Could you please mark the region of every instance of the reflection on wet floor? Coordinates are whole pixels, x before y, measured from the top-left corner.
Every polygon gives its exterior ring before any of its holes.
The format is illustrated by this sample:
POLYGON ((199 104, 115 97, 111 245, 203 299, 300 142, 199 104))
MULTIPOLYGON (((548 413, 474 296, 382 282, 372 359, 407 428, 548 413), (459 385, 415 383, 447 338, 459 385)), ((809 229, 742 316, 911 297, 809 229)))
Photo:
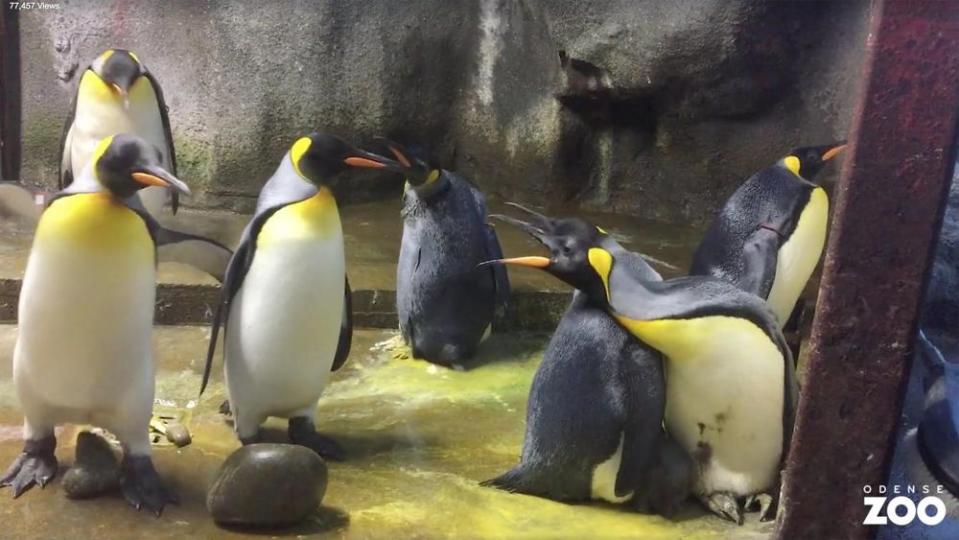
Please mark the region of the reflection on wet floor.
MULTIPOLYGON (((330 464, 330 482, 322 511, 312 523, 275 534, 325 533, 334 537, 365 538, 447 537, 468 538, 766 538, 772 526, 749 521, 743 528, 715 518, 691 503, 675 523, 608 505, 570 505, 478 487, 477 483, 504 471, 516 463, 522 441, 527 393, 548 336, 541 334, 494 335, 482 351, 476 368, 463 372, 447 370, 421 361, 404 359, 392 332, 360 330, 355 336, 352 357, 328 387, 320 402, 318 428, 337 439, 349 453, 347 462, 330 464)), ((44 490, 33 489, 14 502, 6 490, 0 491, 0 520, 4 525, 2 536, 56 538, 231 538, 265 534, 261 531, 224 530, 214 525, 204 507, 205 491, 220 463, 238 446, 232 432, 216 409, 225 396, 218 361, 213 385, 198 401, 197 394, 208 334, 206 327, 159 327, 154 335, 158 361, 157 400, 184 410, 194 441, 187 448, 161 447, 155 450, 158 471, 179 493, 182 504, 169 508, 160 520, 133 510, 118 496, 88 501, 69 501, 62 492, 61 476, 44 490)), ((0 466, 6 466, 20 450, 20 415, 10 378, 11 355, 16 333, 15 326, 0 326, 0 466)), ((59 430, 61 472, 72 462, 76 427, 59 430)), ((274 420, 267 439, 284 440, 284 424, 274 420)))
MULTIPOLYGON (((387 200, 341 207, 349 276, 354 290, 365 289, 391 290, 395 288, 395 275, 402 231, 399 200, 387 200)), ((637 250, 681 268, 681 272, 654 265, 664 276, 671 277, 685 272, 689 265, 693 251, 702 233, 691 227, 664 224, 620 215, 577 212, 580 216, 609 231, 629 249, 637 250)), ((232 213, 181 210, 177 216, 165 215, 162 220, 166 226, 211 237, 231 247, 237 242, 249 217, 232 213)), ((19 278, 24 270, 32 236, 32 226, 0 219, 0 278, 19 278)), ((506 224, 495 223, 505 256, 543 253, 543 248, 526 234, 506 224)), ((510 269, 511 280, 517 288, 540 290, 565 290, 565 286, 544 273, 520 269, 510 269)), ((160 266, 159 281, 166 283, 216 283, 210 277, 184 265, 163 262, 160 266)), ((516 210, 502 204, 492 203, 489 211, 520 215, 516 210)), ((556 211, 556 217, 567 215, 556 211)))

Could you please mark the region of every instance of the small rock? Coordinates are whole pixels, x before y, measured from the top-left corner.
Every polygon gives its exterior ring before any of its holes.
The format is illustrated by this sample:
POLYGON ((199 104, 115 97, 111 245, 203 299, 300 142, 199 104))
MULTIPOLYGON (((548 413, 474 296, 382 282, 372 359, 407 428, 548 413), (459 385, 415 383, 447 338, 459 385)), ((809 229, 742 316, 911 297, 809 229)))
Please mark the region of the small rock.
POLYGON ((165 433, 166 439, 178 447, 183 447, 188 445, 192 442, 192 438, 190 432, 183 424, 172 422, 166 426, 165 433))
POLYGON ((95 497, 117 488, 119 484, 119 464, 108 442, 101 437, 85 430, 78 435, 77 440, 75 464, 64 474, 63 485, 64 491, 67 497, 73 499, 82 499, 95 497))
POLYGON ((221 524, 269 526, 290 525, 303 521, 315 513, 325 493, 328 475, 326 463, 313 451, 301 446, 286 444, 253 444, 242 447, 229 456, 223 464, 208 492, 207 507, 216 522, 221 524))

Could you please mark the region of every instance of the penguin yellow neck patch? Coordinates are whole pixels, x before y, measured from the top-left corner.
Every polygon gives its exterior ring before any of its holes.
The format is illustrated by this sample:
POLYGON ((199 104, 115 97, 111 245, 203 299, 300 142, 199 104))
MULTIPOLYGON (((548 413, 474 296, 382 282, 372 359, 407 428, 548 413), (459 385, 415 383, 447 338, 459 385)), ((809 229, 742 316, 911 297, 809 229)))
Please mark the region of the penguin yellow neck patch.
POLYGON ((801 176, 800 171, 801 163, 798 157, 794 156, 788 156, 782 160, 785 167, 797 176, 801 176))
POLYGON ((704 344, 708 343, 716 336, 727 336, 728 340, 734 338, 742 342, 742 350, 756 350, 760 347, 775 346, 767 335, 757 326, 748 320, 730 316, 710 316, 686 319, 671 319, 637 320, 621 316, 615 316, 619 323, 636 337, 664 354, 672 361, 679 361, 702 354, 704 344))
POLYGON ((342 230, 335 199, 329 189, 323 187, 312 197, 283 207, 266 220, 257 238, 257 246, 261 247, 279 243, 325 239, 337 236, 342 236, 342 230))
POLYGON ((598 274, 604 285, 607 301, 610 301, 609 278, 613 261, 612 256, 608 251, 600 248, 590 248, 587 255, 590 264, 594 270, 598 274))
POLYGON ((107 192, 72 195, 58 199, 43 213, 36 232, 36 242, 46 245, 54 243, 67 244, 94 251, 121 251, 133 253, 139 256, 152 258, 154 251, 153 242, 142 218, 129 208, 116 200, 107 192))
MULTIPOLYGON (((118 107, 122 106, 125 98, 116 91, 112 86, 108 84, 93 70, 86 70, 82 76, 79 84, 77 98, 77 108, 83 108, 95 104, 109 103, 118 107)), ((126 98, 130 107, 135 107, 139 104, 143 103, 155 108, 157 99, 151 83, 146 77, 138 77, 129 88, 126 98)))
POLYGON ((293 167, 297 174, 305 180, 307 179, 301 170, 299 164, 302 157, 309 149, 312 142, 309 137, 302 137, 295 142, 291 148, 290 155, 293 167))
POLYGON ((86 106, 90 103, 101 103, 105 101, 113 101, 118 100, 116 93, 98 74, 91 70, 86 70, 82 76, 78 88, 77 103, 77 107, 86 106))

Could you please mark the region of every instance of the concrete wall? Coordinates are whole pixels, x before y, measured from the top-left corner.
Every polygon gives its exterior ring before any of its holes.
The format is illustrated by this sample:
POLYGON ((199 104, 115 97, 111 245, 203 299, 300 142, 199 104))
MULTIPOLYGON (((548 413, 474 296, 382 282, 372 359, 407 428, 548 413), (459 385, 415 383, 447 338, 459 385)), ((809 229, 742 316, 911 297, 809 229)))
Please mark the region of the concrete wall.
MULTIPOLYGON (((798 145, 824 142, 843 137, 855 95, 866 30, 866 1, 758 3, 747 0, 463 0, 358 0, 261 2, 109 0, 98 2, 61 0, 59 11, 21 13, 23 89, 23 180, 54 186, 59 137, 77 75, 91 59, 108 46, 133 49, 159 79, 167 95, 181 175, 198 193, 187 204, 248 210, 285 148, 299 135, 314 129, 329 130, 361 142, 379 134, 422 146, 443 165, 466 174, 494 196, 540 204, 600 207, 669 220, 703 220, 744 177, 798 145), (562 49, 600 69, 607 87, 598 97, 575 87, 576 72, 562 69, 557 52, 562 49), (599 115, 560 103, 556 95, 583 99, 604 111, 599 115)), ((374 176, 337 189, 344 200, 398 195, 399 180, 374 176)))

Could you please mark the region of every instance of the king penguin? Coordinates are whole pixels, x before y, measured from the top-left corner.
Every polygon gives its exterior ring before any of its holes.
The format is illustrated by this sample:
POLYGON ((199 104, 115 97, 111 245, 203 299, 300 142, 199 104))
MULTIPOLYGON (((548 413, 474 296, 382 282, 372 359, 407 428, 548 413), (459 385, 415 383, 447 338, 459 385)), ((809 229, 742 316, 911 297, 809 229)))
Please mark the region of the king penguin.
MULTIPOLYGON (((159 83, 140 61, 136 54, 122 49, 108 49, 98 56, 81 74, 69 116, 65 122, 61 146, 60 189, 66 188, 72 183, 75 171, 80 171, 91 159, 97 144, 102 138, 118 133, 137 134, 160 151, 162 168, 176 175, 176 160, 166 103, 159 83)), ((169 199, 175 214, 179 201, 175 193, 163 188, 151 187, 138 194, 150 214, 156 217, 169 199)))
POLYGON ((395 142, 385 141, 397 160, 404 168, 407 181, 403 198, 403 231, 397 271, 396 301, 400 330, 404 340, 412 348, 413 356, 442 366, 460 366, 474 355, 480 342, 489 335, 495 314, 504 311, 509 295, 509 281, 502 266, 479 267, 479 263, 503 257, 494 229, 488 224, 485 197, 475 185, 452 172, 432 167, 395 142))
POLYGON ((727 282, 716 278, 693 276, 660 281, 647 280, 622 260, 622 255, 591 236, 583 234, 560 238, 544 233, 541 240, 550 250, 550 257, 533 256, 505 259, 501 262, 542 269, 583 292, 593 302, 602 307, 635 338, 660 352, 665 358, 666 390, 665 429, 695 461, 694 492, 709 509, 721 516, 742 524, 742 501, 749 507, 759 501, 763 520, 774 516, 782 463, 791 437, 796 399, 796 389, 792 359, 774 314, 765 302, 727 282))
POLYGON ((844 142, 821 146, 797 148, 773 165, 751 176, 729 198, 712 223, 694 255, 690 275, 711 276, 723 279, 766 300, 776 315, 780 327, 785 326, 819 260, 825 244, 829 209, 826 191, 811 181, 827 162, 844 150, 844 142))
MULTIPOLYGON (((693 463, 686 453, 668 440, 662 424, 666 396, 661 354, 630 336, 604 309, 578 290, 550 340, 532 383, 527 409, 526 430, 520 463, 514 469, 483 484, 561 501, 603 500, 615 503, 630 502, 633 507, 671 516, 690 493, 693 463)), ((604 231, 577 219, 553 219, 513 204, 531 215, 531 223, 500 215, 490 216, 517 226, 557 250, 568 242, 574 245, 582 239, 603 246, 645 281, 661 281, 660 275, 639 255, 626 250, 604 231)))
MULTIPOLYGON (((159 150, 161 166, 176 176, 177 170, 176 158, 167 107, 160 84, 135 53, 121 49, 108 49, 97 57, 81 74, 69 115, 66 120, 61 141, 59 186, 61 190, 72 184, 76 170, 80 172, 91 159, 98 142, 105 137, 119 133, 136 134, 159 150)), ((225 268, 232 254, 230 250, 218 242, 202 236, 166 229, 169 233, 158 240, 158 253, 160 261, 175 261, 192 265, 222 281, 225 268)), ((151 185, 137 194, 148 212, 158 221, 167 202, 171 202, 173 214, 178 210, 178 198, 175 191, 151 185)))
POLYGON ((349 284, 346 277, 343 235, 337 204, 328 186, 352 166, 400 170, 393 161, 361 150, 333 135, 315 133, 296 140, 260 193, 254 216, 246 228, 228 268, 214 320, 201 391, 207 386, 221 323, 225 329, 224 368, 235 431, 243 445, 258 441, 259 427, 269 416, 288 418, 290 441, 308 447, 327 459, 343 459, 343 451, 333 440, 316 433, 314 426, 317 402, 332 372, 338 369, 347 359, 351 342, 352 327, 349 284))
POLYGON ((133 195, 146 186, 168 187, 188 196, 189 188, 162 167, 155 148, 133 135, 122 134, 105 138, 94 148, 93 157, 70 187, 54 197, 40 219, 26 269, 19 302, 19 332, 14 353, 13 378, 24 413, 24 449, 0 481, 0 486, 12 486, 15 498, 35 484, 45 485, 57 472, 55 425, 66 422, 95 424, 112 432, 124 446, 120 485, 125 499, 137 508, 145 507, 159 515, 174 496, 164 487, 152 463, 148 433, 154 394, 155 367, 152 359, 151 342, 155 294, 155 223, 133 195))

